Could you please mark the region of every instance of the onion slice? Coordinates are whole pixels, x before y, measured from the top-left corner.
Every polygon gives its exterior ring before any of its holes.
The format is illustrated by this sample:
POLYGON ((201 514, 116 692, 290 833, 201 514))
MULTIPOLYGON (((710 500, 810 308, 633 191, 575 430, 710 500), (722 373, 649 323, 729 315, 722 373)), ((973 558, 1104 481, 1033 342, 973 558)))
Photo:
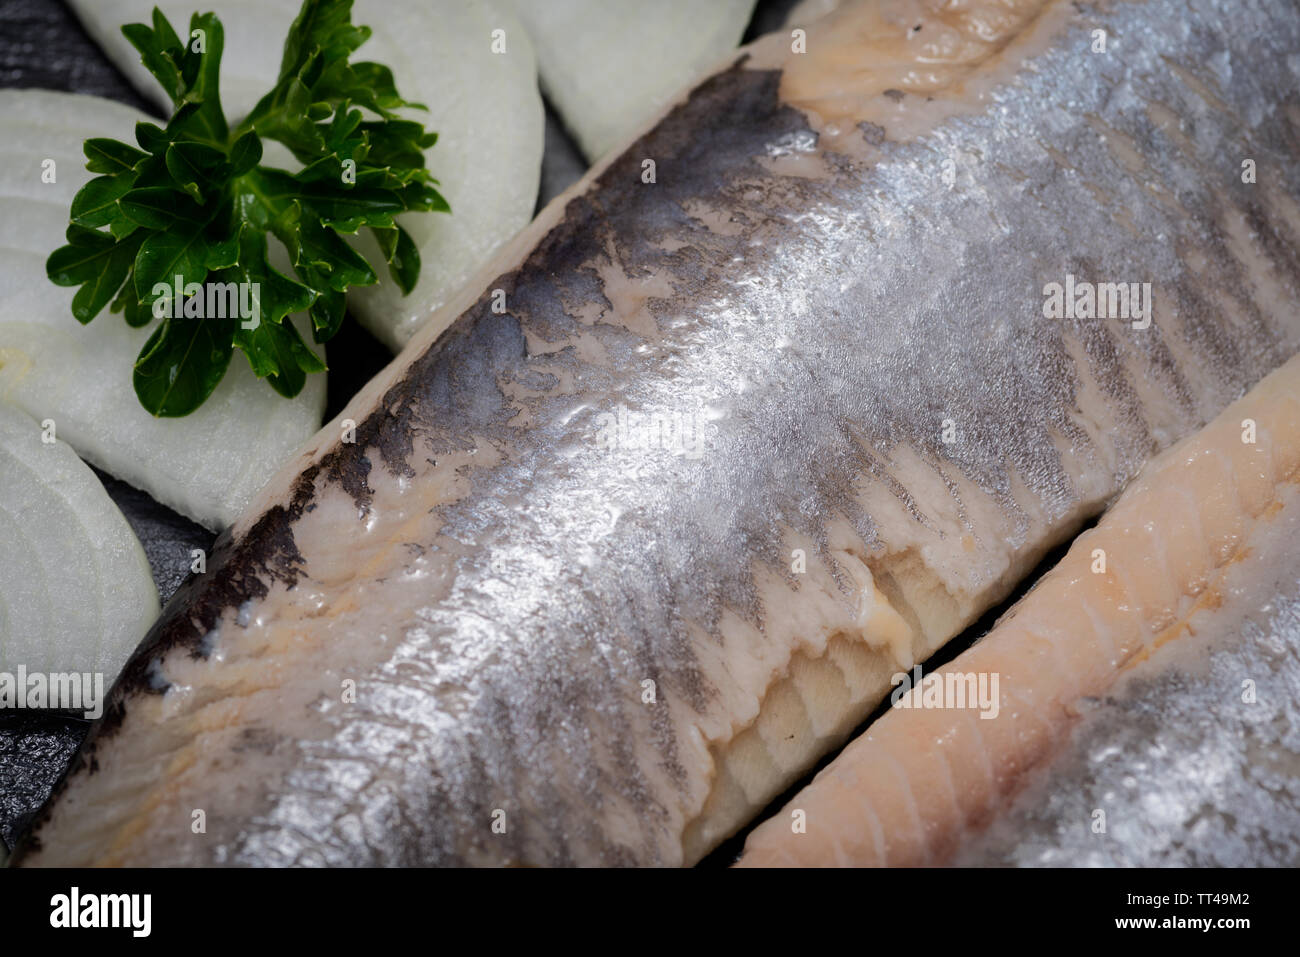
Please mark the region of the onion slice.
POLYGON ((537 51, 543 89, 591 162, 622 142, 738 44, 749 21, 755 0, 658 0, 652 4, 630 0, 511 0, 537 51))
POLYGON ((13 407, 0 402, 0 671, 14 676, 21 665, 29 674, 102 673, 105 688, 116 676, 159 612, 158 596, 145 555, 136 536, 93 472, 61 441, 46 442, 42 425, 13 407))

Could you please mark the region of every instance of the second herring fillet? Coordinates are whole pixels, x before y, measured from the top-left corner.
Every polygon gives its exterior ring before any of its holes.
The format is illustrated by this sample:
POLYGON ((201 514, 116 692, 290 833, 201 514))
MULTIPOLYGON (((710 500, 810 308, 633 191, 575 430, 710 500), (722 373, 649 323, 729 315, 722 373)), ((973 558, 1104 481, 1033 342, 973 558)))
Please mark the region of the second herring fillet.
POLYGON ((1296 14, 1273 3, 1154 0, 1142 3, 972 3, 955 12, 929 2, 850 5, 809 29, 807 53, 793 54, 786 34, 759 40, 541 216, 500 258, 441 338, 425 332, 342 413, 358 423, 353 443, 338 421, 278 477, 171 604, 125 673, 74 767, 17 851, 25 864, 678 864, 696 861, 842 740, 888 691, 890 675, 926 657, 1007 592, 1043 554, 1114 496, 1152 454, 1198 427, 1300 348, 1299 173, 1290 158, 1300 137, 1294 78, 1284 64, 1300 40, 1296 14), (1115 318, 1044 318, 1044 287, 1069 275, 1086 282, 1151 282, 1155 308, 1148 328, 1115 318), (1099 22, 1126 47, 1107 59, 1090 51, 1099 22), (1257 163, 1257 183, 1240 183, 1241 157, 1257 163))
MULTIPOLYGON (((956 676, 975 676, 985 686, 997 675, 996 696, 949 707, 918 708, 924 689, 874 723, 780 811, 748 836, 742 866, 913 866, 948 862, 971 833, 1007 806, 1030 774, 1064 748, 1086 702, 1104 696, 1121 676, 1164 645, 1216 630, 1215 618, 1238 622, 1244 610, 1279 599, 1233 586, 1233 572, 1268 583, 1283 567, 1300 573, 1300 541, 1272 550, 1266 544, 1300 504, 1300 361, 1297 355, 1208 425, 1152 460, 1095 528, 1077 537, 1066 556, 982 640, 936 672, 934 680, 966 692, 956 676), (790 824, 797 809, 805 828, 796 833, 790 824)), ((1168 827, 1169 805, 1147 815, 1168 827)), ((1198 811, 1213 807, 1212 795, 1199 795, 1198 811)), ((1203 827, 1191 843, 1208 844, 1203 827)))

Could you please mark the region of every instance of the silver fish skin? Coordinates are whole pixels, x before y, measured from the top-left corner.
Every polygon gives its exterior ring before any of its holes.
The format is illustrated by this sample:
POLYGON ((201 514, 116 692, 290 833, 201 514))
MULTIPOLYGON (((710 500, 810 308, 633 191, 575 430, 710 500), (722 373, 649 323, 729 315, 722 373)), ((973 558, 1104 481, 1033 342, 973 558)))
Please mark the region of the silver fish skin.
POLYGON ((808 30, 806 53, 780 33, 749 46, 557 202, 278 475, 169 605, 113 690, 106 713, 16 852, 21 864, 311 865, 679 865, 700 859, 845 738, 904 673, 1006 595, 1038 559, 1114 496, 1152 454, 1201 425, 1300 347, 1299 15, 1291 3, 1209 0, 1084 3, 975 2, 950 15, 935 1, 850 5, 808 30), (1151 324, 1106 318, 1046 318, 1047 289, 1065 281, 1151 284, 1151 324), (950 39, 951 72, 926 56, 950 39))
POLYGON ((1300 492, 1294 484, 1284 492, 1278 523, 1226 577, 1224 609, 1208 609, 1190 620, 1188 637, 1159 650, 1104 696, 1088 702, 1060 754, 1038 770, 984 831, 972 836, 953 857, 952 864, 968 867, 1293 867, 1300 863, 1300 589, 1300 492))

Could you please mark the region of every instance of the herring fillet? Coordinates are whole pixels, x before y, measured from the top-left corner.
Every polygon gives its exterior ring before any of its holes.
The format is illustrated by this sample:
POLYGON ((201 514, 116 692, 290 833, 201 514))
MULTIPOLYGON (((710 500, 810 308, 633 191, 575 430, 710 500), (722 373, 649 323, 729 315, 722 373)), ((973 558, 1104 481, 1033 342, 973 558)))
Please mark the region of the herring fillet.
MULTIPOLYGON (((918 692, 875 723, 747 839, 741 866, 912 866, 948 862, 971 833, 1000 812, 1032 770, 1049 762, 1077 723, 1082 702, 1105 694, 1119 677, 1163 647, 1213 629, 1216 618, 1231 620, 1259 596, 1232 583, 1234 575, 1268 577, 1279 559, 1300 575, 1300 541, 1272 551, 1265 544, 1300 505, 1300 359, 1297 355, 1208 425, 1152 460, 1095 528, 1079 536, 1063 559, 977 644, 934 673, 934 680, 969 694, 968 676, 998 677, 998 709, 967 698, 961 707, 917 708, 918 692), (804 830, 793 829, 797 810, 804 830)), ((1239 688, 1220 689, 1229 697, 1239 688)))
POLYGON ((37 421, 54 420, 57 438, 70 444, 83 459, 149 493, 161 503, 215 531, 229 526, 284 461, 319 428, 326 401, 326 375, 312 375, 296 398, 285 399, 256 377, 243 354, 234 355, 225 376, 201 408, 181 419, 152 417, 140 404, 131 384, 132 367, 155 325, 133 328, 107 307, 85 327, 72 315, 73 288, 55 286, 46 276, 45 261, 64 242, 72 199, 93 174, 85 169, 84 140, 97 136, 132 142, 135 124, 151 118, 134 108, 101 98, 42 90, 2 90, 0 98, 0 264, 0 400, 14 403, 37 421))
MULTIPOLYGON (((405 297, 382 267, 377 285, 351 289, 347 300, 356 317, 394 352, 507 240, 528 223, 536 206, 544 135, 544 109, 537 87, 535 58, 523 28, 501 0, 356 0, 351 22, 371 27, 373 33, 352 59, 379 62, 393 69, 397 88, 405 98, 428 109, 399 111, 439 134, 439 141, 426 152, 427 162, 451 207, 452 215, 417 213, 398 216, 421 252, 421 273, 416 287, 405 297), (494 30, 504 31, 508 42, 504 55, 491 50, 494 30)), ((157 5, 182 35, 195 11, 215 12, 222 20, 225 37, 220 89, 223 106, 232 120, 242 119, 276 83, 286 36, 303 2, 299 0, 160 0, 71 0, 72 9, 107 54, 143 94, 170 113, 171 102, 120 31, 122 24, 147 21, 157 5)), ((300 166, 282 145, 268 140, 265 163, 295 169, 300 166)), ((384 262, 373 237, 363 231, 356 244, 371 262, 384 262)))
POLYGON ((1300 864, 1300 698, 1294 694, 1300 671, 1300 484, 1288 483, 1280 492, 1276 514, 1256 530, 1244 559, 1228 567, 1216 584, 1224 605, 1205 604, 1186 620, 1187 632, 1135 665, 1100 699, 1079 703, 1080 721, 1048 763, 1026 777, 1023 788, 980 833, 970 835, 950 862, 954 866, 1017 866, 1274 867, 1300 864))
POLYGON ((809 26, 807 54, 792 54, 784 33, 758 41, 540 215, 450 311, 460 314, 439 338, 428 327, 263 492, 198 575, 183 586, 114 689, 106 714, 16 852, 25 864, 681 864, 698 860, 843 739, 889 690, 889 676, 926 657, 1005 594, 1041 555, 1112 498, 1154 453, 1199 427, 1300 348, 1295 93, 1284 53, 1300 42, 1297 17, 1270 4, 1150 0, 1093 7, 1085 3, 852 4, 809 26), (1113 319, 1044 319, 1044 288, 1066 276, 1154 284, 1151 326, 1113 319), (1097 60, 1090 33, 1102 18, 1125 54, 1097 60), (884 55, 858 70, 853 44, 884 55), (1242 155, 1266 174, 1240 184, 1242 155), (191 833, 193 809, 206 810, 206 834, 191 833))

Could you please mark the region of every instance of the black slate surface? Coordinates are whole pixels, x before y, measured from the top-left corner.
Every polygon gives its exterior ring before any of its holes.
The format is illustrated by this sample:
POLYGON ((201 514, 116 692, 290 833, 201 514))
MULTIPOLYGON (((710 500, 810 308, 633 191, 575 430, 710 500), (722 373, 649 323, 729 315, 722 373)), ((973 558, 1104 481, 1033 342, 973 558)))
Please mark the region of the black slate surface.
MULTIPOLYGON (((43 88, 112 98, 156 115, 158 111, 131 86, 84 31, 72 13, 61 0, 0 0, 0 87, 43 88)), ((55 713, 0 712, 0 840, 11 846, 22 827, 40 805, 85 735, 87 722, 55 713)), ((209 549, 216 536, 124 482, 96 472, 142 542, 164 605, 189 573, 191 548, 209 549)), ((346 322, 327 350, 330 364, 326 418, 332 418, 361 386, 392 358, 385 347, 354 323, 346 322)), ((538 210, 580 177, 587 167, 584 159, 548 105, 538 210)), ((760 0, 745 40, 778 27, 796 0, 760 0)))

